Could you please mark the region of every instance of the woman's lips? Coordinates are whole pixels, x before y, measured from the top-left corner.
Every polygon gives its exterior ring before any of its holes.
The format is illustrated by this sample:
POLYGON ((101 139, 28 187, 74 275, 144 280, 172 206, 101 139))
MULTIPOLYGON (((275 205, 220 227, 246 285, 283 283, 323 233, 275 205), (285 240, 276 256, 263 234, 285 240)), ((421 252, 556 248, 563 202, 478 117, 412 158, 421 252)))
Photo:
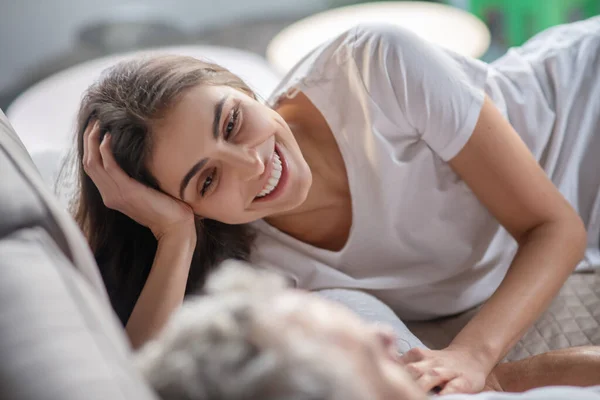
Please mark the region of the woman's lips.
MULTIPOLYGON (((288 174, 288 167, 287 162, 279 146, 276 143, 274 153, 276 153, 281 161, 282 168, 280 177, 276 187, 268 194, 262 197, 256 197, 253 202, 263 202, 273 200, 278 197, 282 193, 285 186, 287 182, 288 174)), ((261 192, 267 184, 270 177, 271 177, 272 171, 274 167, 273 164, 274 154, 272 155, 268 168, 268 170, 264 172, 268 174, 264 180, 261 192)))

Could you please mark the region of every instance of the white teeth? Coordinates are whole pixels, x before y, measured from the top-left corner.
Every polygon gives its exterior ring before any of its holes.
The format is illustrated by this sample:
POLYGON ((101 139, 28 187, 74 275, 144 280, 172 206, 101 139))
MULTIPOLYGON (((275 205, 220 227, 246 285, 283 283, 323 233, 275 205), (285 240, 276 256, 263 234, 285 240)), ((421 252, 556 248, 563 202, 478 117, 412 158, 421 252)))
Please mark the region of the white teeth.
POLYGON ((270 177, 267 183, 263 189, 256 197, 263 197, 267 195, 273 191, 277 186, 282 173, 282 164, 279 155, 276 153, 274 153, 273 162, 273 166, 270 177))

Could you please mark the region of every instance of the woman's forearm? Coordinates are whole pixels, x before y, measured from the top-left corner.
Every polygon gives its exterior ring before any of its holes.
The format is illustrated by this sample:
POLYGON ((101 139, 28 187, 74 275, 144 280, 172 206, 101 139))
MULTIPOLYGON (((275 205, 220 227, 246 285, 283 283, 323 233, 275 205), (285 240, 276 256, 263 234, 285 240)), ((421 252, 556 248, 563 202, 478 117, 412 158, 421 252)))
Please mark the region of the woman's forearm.
POLYGON ((585 232, 576 224, 555 222, 543 225, 533 230, 521 239, 518 251, 503 281, 499 287, 478 313, 457 336, 449 346, 460 346, 472 349, 490 371, 518 341, 547 307, 582 257, 585 250, 585 232))
POLYGON ((147 279, 126 326, 126 331, 133 348, 138 348, 151 338, 163 328, 172 312, 180 306, 183 300, 190 266, 196 243, 195 227, 191 226, 176 230, 160 238, 152 267, 147 279))
POLYGON ((600 346, 583 346, 552 351, 519 361, 499 364, 493 371, 501 390, 509 392, 521 392, 536 388, 548 386, 579 386, 583 387, 600 385, 600 346))

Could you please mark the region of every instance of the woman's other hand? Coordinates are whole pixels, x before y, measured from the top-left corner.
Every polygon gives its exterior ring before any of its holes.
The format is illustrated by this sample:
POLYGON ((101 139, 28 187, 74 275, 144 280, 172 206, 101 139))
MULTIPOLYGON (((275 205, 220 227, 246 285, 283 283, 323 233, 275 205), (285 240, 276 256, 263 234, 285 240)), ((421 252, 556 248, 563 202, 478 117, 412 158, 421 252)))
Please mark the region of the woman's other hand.
POLYGON ((123 213, 140 224, 149 228, 158 240, 168 233, 182 227, 187 228, 194 225, 194 215, 192 209, 185 203, 149 187, 133 179, 124 172, 117 163, 111 151, 111 138, 110 133, 106 133, 100 142, 101 131, 99 122, 89 123, 84 134, 83 141, 83 169, 92 180, 98 189, 106 207, 123 213))
POLYGON ((441 388, 439 394, 443 395, 455 393, 478 393, 485 389, 488 372, 488 366, 480 360, 468 348, 455 348, 449 347, 443 350, 432 350, 417 348, 412 349, 403 355, 400 360, 421 388, 427 392, 437 387, 441 388))

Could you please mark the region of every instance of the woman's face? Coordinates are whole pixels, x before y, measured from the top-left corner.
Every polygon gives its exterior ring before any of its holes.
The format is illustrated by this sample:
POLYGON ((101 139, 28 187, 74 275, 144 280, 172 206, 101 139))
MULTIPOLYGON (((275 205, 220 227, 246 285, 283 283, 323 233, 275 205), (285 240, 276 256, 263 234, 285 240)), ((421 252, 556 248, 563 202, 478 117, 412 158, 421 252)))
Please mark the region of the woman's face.
POLYGON ((242 92, 227 86, 200 85, 187 91, 176 105, 153 128, 153 148, 148 167, 152 175, 157 179, 161 189, 168 194, 189 204, 197 215, 229 224, 241 224, 288 211, 297 207, 305 200, 312 181, 311 172, 288 125, 278 113, 242 92))

